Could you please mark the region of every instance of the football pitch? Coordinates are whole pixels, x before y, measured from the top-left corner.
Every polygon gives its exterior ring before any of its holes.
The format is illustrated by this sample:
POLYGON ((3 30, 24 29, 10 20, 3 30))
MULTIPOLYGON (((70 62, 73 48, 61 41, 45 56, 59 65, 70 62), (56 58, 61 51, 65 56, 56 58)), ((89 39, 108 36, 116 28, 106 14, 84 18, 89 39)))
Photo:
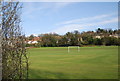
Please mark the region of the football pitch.
POLYGON ((34 48, 30 48, 28 49, 29 59, 29 78, 32 79, 117 79, 118 77, 118 47, 116 46, 97 46, 95 47, 80 47, 80 51, 78 52, 77 48, 70 48, 70 52, 68 52, 68 48, 66 47, 48 47, 34 48))

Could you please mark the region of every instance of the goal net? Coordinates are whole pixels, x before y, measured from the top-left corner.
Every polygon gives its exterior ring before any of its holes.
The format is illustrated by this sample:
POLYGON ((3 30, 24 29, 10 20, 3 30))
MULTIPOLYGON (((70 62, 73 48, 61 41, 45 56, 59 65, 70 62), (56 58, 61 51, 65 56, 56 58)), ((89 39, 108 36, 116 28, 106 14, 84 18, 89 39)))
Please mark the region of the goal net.
POLYGON ((79 52, 80 51, 80 47, 78 46, 68 46, 68 52, 75 50, 79 52))

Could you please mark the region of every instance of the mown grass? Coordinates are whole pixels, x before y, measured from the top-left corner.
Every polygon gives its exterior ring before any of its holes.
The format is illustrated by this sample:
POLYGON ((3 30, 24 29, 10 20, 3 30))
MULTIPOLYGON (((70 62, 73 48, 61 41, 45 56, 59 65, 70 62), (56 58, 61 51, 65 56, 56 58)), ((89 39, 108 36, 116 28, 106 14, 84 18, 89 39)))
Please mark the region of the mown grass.
POLYGON ((118 78, 118 47, 116 46, 101 46, 97 47, 80 47, 80 52, 77 51, 77 48, 71 48, 69 53, 68 54, 67 47, 50 47, 36 48, 32 48, 28 49, 30 65, 29 76, 30 79, 114 79, 118 78))

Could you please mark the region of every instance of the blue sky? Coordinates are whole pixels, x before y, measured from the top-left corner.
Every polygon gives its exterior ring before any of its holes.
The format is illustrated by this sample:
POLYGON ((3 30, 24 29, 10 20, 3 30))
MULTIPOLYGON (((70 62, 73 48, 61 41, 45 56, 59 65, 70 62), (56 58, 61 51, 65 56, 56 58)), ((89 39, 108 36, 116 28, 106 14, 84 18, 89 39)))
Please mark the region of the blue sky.
POLYGON ((23 31, 27 36, 33 34, 37 35, 43 33, 53 33, 64 34, 69 31, 70 32, 76 30, 80 31, 80 32, 84 31, 95 30, 98 28, 102 28, 106 29, 110 28, 113 29, 117 29, 118 27, 118 3, 116 2, 23 2, 23 6, 21 18, 22 18, 22 23, 23 31))

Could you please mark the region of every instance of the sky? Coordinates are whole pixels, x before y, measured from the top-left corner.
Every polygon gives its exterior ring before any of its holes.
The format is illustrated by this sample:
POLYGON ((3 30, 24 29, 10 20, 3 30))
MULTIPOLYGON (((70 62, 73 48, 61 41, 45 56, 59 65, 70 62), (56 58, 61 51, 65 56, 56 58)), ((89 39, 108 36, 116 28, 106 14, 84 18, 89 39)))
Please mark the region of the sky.
POLYGON ((32 34, 36 35, 40 34, 49 33, 56 33, 62 35, 63 35, 67 32, 71 32, 77 30, 80 32, 85 31, 90 31, 98 29, 96 28, 111 29, 118 29, 118 3, 116 2, 23 2, 23 7, 21 16, 22 22, 23 32, 28 36, 32 34))

